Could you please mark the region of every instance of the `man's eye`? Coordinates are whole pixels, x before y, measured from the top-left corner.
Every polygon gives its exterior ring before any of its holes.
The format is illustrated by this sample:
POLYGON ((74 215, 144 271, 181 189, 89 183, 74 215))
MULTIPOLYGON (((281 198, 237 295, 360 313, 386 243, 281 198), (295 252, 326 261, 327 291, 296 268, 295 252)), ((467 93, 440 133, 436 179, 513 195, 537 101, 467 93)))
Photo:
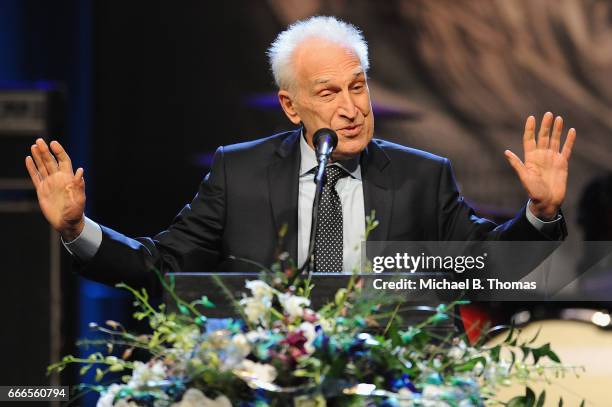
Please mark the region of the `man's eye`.
POLYGON ((353 90, 356 91, 361 91, 364 87, 364 86, 360 84, 361 85, 357 85, 353 86, 353 90))

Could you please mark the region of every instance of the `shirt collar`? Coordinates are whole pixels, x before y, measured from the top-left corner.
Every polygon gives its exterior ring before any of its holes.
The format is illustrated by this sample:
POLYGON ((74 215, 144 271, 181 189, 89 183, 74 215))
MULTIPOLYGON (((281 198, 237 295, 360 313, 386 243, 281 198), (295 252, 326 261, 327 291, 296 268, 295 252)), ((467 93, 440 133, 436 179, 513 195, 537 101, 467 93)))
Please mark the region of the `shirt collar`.
MULTIPOLYGON (((301 156, 300 169, 299 173, 300 177, 306 174, 318 165, 315 152, 308 144, 306 141, 302 131, 300 135, 300 150, 301 156)), ((354 178, 360 180, 362 179, 360 166, 358 157, 345 160, 335 161, 332 165, 337 165, 341 167, 354 178)))

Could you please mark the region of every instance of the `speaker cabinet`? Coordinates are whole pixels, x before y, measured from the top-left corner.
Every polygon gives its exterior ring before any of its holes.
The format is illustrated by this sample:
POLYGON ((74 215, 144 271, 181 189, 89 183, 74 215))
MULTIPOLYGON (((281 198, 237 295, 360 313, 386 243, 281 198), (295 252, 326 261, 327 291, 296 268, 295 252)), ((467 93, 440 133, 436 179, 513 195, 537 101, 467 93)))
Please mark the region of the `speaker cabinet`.
POLYGON ((57 234, 49 225, 40 212, 36 201, 0 202, 0 225, 4 226, 0 236, 0 243, 2 278, 2 295, 0 295, 0 309, 2 313, 0 344, 3 355, 3 367, 0 371, 0 384, 5 385, 59 385, 58 375, 46 376, 46 366, 59 360, 66 345, 62 333, 63 302, 67 299, 63 297, 63 279, 61 267, 61 243, 57 234))

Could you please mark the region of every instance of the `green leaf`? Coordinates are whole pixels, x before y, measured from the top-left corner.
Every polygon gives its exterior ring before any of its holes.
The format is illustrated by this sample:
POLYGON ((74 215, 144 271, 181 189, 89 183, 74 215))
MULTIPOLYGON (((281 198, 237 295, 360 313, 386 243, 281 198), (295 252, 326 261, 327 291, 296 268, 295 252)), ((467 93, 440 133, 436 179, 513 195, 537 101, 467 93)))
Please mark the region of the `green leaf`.
POLYGON ((534 407, 535 401, 535 394, 530 387, 526 387, 524 396, 519 396, 515 397, 509 401, 506 405, 506 407, 534 407))
POLYGON ((99 382, 100 381, 101 381, 104 375, 104 373, 100 368, 96 368, 96 371, 95 380, 99 382))
POLYGON ((409 343, 422 331, 418 328, 416 328, 412 326, 410 326, 408 330, 402 333, 401 334, 401 338, 404 343, 409 343))
POLYGON ((535 403, 536 399, 535 393, 533 391, 530 387, 526 387, 525 401, 527 407, 533 407, 535 403))
POLYGON ((207 296, 203 295, 200 300, 200 304, 204 306, 206 308, 211 308, 215 307, 214 303, 209 300, 207 296))
POLYGON ((87 372, 92 366, 93 365, 87 365, 80 368, 79 373, 81 375, 85 375, 87 372))
POLYGON ((544 405, 546 393, 544 389, 540 394, 539 396, 535 407, 543 407, 544 405))
MULTIPOLYGON (((532 350, 532 349, 526 346, 520 346, 520 349, 523 355, 522 358, 523 362, 527 358, 532 350)), ((537 359, 536 362, 537 364, 537 359)))
POLYGON ((438 312, 432 317, 432 321, 434 324, 439 322, 444 321, 449 319, 449 317, 447 314, 438 312))
POLYGON ((558 356, 555 352, 550 349, 550 345, 551 344, 547 343, 538 348, 534 349, 532 349, 532 353, 534 358, 534 363, 537 363, 540 358, 545 356, 555 362, 560 363, 560 360, 558 356))
POLYGON ((541 325, 540 325, 536 333, 533 338, 529 341, 526 343, 530 344, 535 342, 535 341, 538 337, 541 331, 542 327, 541 325))
POLYGON ((143 319, 148 315, 144 312, 135 312, 133 315, 133 317, 137 320, 141 320, 143 319))
POLYGON ((534 363, 537 363, 541 357, 546 355, 549 351, 549 344, 546 344, 534 349, 532 349, 533 359, 534 357, 534 363))
POLYGON ((506 407, 527 407, 525 406, 524 397, 522 396, 517 396, 513 398, 506 404, 506 407))
POLYGON ((547 354, 547 357, 555 362, 560 363, 561 363, 560 359, 556 353, 554 351, 550 350, 549 351, 547 354))
POLYGON ((145 288, 142 288, 141 290, 142 296, 144 301, 148 301, 149 297, 148 293, 145 288))
POLYGON ((336 292, 334 300, 336 305, 340 305, 345 301, 347 293, 347 289, 345 288, 341 288, 336 292))
POLYGON ((461 364, 455 366, 455 371, 460 372, 465 372, 472 371, 479 362, 484 366, 486 366, 486 360, 484 357, 480 356, 471 359, 461 364))
POLYGON ((490 353, 491 359, 495 362, 499 362, 499 359, 501 347, 500 345, 496 345, 495 347, 491 348, 490 353))
POLYGON ((510 329, 507 336, 506 337, 503 341, 503 343, 509 343, 511 340, 515 330, 515 328, 513 324, 510 328, 510 329))

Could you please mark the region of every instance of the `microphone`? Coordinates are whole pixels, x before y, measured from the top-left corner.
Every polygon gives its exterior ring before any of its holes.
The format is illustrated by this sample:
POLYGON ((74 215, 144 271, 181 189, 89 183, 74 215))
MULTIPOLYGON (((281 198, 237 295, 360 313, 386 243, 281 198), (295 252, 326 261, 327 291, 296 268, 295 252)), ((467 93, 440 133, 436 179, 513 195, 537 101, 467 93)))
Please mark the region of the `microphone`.
POLYGON ((329 156, 336 147, 338 142, 338 138, 335 132, 328 128, 321 128, 314 133, 313 138, 313 144, 315 148, 318 160, 320 160, 321 155, 329 156))
POLYGON ((317 157, 317 160, 319 164, 318 170, 315 177, 315 183, 321 184, 327 162, 333 151, 336 147, 338 142, 338 138, 335 132, 328 128, 321 128, 314 133, 313 138, 313 143, 317 157))

